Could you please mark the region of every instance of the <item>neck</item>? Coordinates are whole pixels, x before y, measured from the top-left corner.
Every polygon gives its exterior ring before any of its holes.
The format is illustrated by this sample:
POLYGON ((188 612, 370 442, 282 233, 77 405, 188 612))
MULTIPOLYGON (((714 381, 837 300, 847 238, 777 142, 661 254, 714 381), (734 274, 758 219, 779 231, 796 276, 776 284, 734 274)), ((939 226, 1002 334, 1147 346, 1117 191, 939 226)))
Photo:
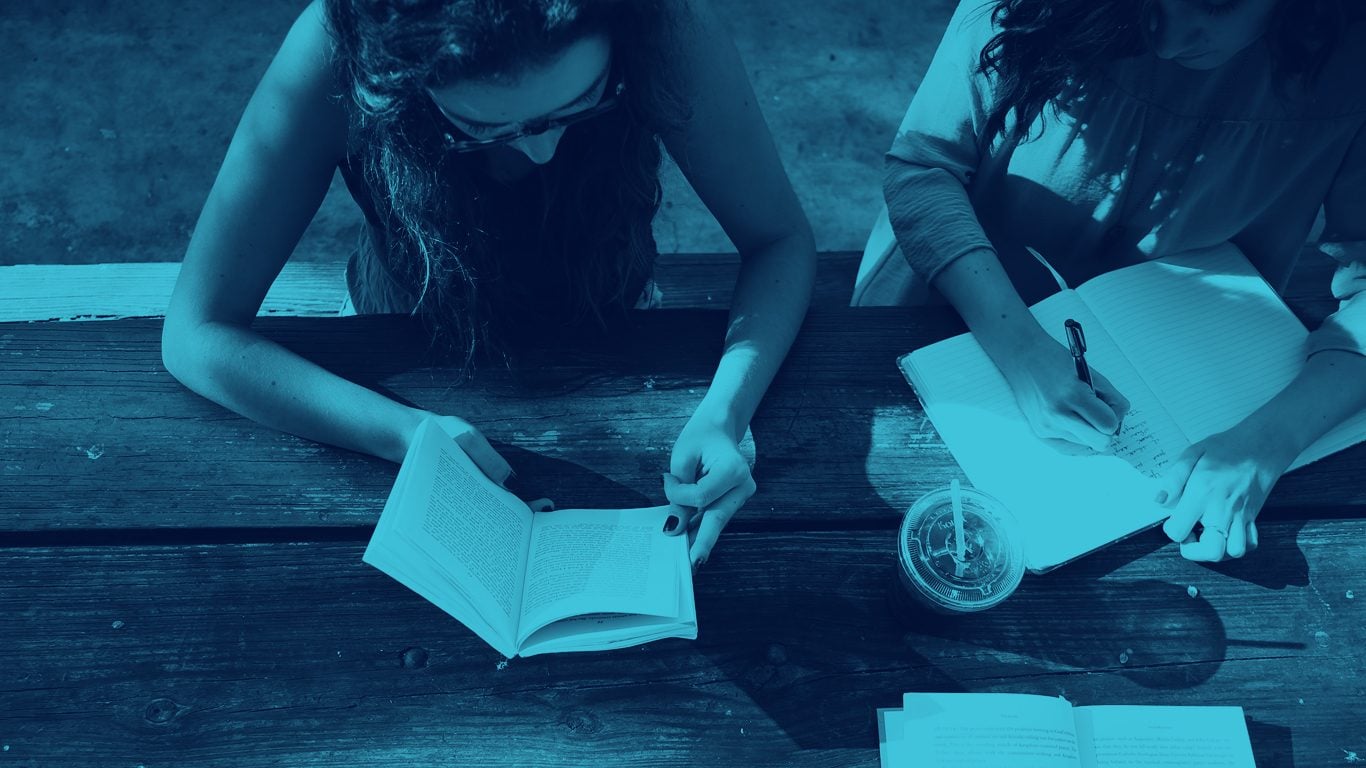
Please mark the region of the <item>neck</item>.
POLYGON ((527 177, 538 167, 522 153, 507 147, 496 147, 486 151, 486 168, 491 178, 501 183, 508 184, 514 183, 527 177))

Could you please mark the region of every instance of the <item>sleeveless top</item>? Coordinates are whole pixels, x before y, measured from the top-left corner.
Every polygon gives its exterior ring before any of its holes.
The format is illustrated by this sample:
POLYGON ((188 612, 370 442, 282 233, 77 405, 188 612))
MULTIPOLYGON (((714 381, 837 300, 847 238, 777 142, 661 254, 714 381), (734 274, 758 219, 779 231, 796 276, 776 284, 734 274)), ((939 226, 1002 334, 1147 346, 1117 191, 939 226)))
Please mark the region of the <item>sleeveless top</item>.
POLYGON ((888 208, 904 254, 915 271, 929 280, 958 256, 979 248, 994 249, 1023 298, 1030 304, 1057 289, 1050 277, 1023 249, 1032 245, 1074 286, 1101 273, 1142 261, 1232 241, 1278 292, 1283 291, 1322 206, 1327 221, 1321 251, 1339 265, 1331 289, 1341 306, 1311 338, 1309 351, 1332 348, 1366 353, 1366 68, 1366 24, 1350 25, 1312 88, 1278 83, 1267 42, 1257 41, 1215 70, 1194 71, 1149 53, 1109 63, 1095 77, 1058 99, 1034 120, 1028 141, 980 135, 994 98, 993 77, 977 72, 979 52, 997 31, 982 0, 962 0, 905 117, 889 155, 888 208))
MULTIPOLYGON (((469 221, 453 222, 454 237, 479 238, 488 256, 486 263, 469 263, 485 302, 491 331, 499 337, 517 337, 549 329, 580 328, 586 331, 600 325, 592 309, 596 307, 609 327, 624 320, 627 311, 646 290, 656 254, 649 226, 658 203, 622 207, 609 191, 622 176, 620 152, 606 153, 604 147, 621 147, 631 120, 624 105, 566 129, 551 160, 508 184, 491 178, 482 153, 444 154, 438 167, 438 181, 467 191, 469 221), (632 228, 645 234, 647 263, 629 268, 621 288, 596 285, 586 300, 581 294, 585 267, 591 259, 614 259, 629 248, 632 228), (575 180, 588 169, 608 183, 595 189, 596 196, 574 199, 575 180), (606 225, 583 226, 585 206, 604 218, 606 225), (618 289, 627 300, 614 303, 612 294, 618 289)), ((397 233, 394 220, 366 177, 360 149, 354 149, 338 168, 366 223, 359 246, 347 266, 348 288, 358 313, 415 313, 421 289, 421 264, 399 268, 390 259, 405 258, 403 249, 390 250, 397 233)))

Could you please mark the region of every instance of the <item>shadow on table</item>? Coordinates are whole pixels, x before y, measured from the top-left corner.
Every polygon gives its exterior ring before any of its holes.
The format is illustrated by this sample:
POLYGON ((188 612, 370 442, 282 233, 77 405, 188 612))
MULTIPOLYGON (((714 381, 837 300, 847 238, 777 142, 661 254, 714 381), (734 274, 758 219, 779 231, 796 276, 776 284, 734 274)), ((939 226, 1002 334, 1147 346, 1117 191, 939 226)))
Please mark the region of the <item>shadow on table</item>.
MULTIPOLYGON (((877 745, 876 708, 900 706, 903 692, 915 690, 966 691, 915 639, 888 620, 887 590, 893 573, 890 567, 845 569, 842 577, 814 562, 808 568, 794 569, 791 564, 776 566, 768 586, 738 583, 700 585, 699 612, 707 612, 696 646, 721 675, 752 701, 799 749, 871 748, 877 745), (802 582, 795 569, 836 578, 824 587, 802 582)), ((725 556, 719 552, 713 566, 725 556)), ((792 551, 774 553, 791 557, 792 551)))
POLYGON ((1308 586, 1310 582, 1307 560, 1298 540, 1306 521, 1298 520, 1280 522, 1273 527, 1264 525, 1271 516, 1264 514, 1260 519, 1263 523, 1260 527, 1260 545, 1258 549, 1242 558, 1206 565, 1209 569, 1233 578, 1268 589, 1281 590, 1291 586, 1300 587, 1308 586))
POLYGON ((1293 734, 1290 728, 1260 721, 1250 717, 1246 721, 1253 754, 1258 765, 1269 766, 1276 766, 1280 768, 1294 768, 1293 734))
POLYGON ((919 632, 933 637, 991 649, 1004 657, 1025 657, 1041 663, 1041 671, 1085 671, 1118 674, 1148 689, 1190 689, 1210 680, 1224 658, 1227 647, 1226 629, 1216 611, 1204 598, 1188 596, 1186 586, 1153 579, 1099 583, 1085 578, 1051 579, 1043 577, 1024 586, 1004 604, 982 614, 945 618, 909 611, 903 619, 914 624, 919 632))
MULTIPOLYGON (((1107 703, 1108 675, 1119 676, 1152 691, 1190 691, 1209 682, 1233 648, 1302 650, 1304 644, 1230 637, 1223 619, 1203 594, 1189 595, 1187 584, 1144 575, 1128 580, 1104 577, 1168 544, 1155 530, 1041 577, 1030 577, 1007 602, 980 614, 944 617, 907 601, 889 557, 894 534, 887 533, 887 551, 859 553, 802 541, 773 547, 774 571, 763 576, 764 586, 734 582, 701 589, 709 620, 698 645, 722 674, 744 692, 801 749, 854 748, 876 744, 875 708, 897 705, 906 691, 1063 693, 1083 703, 1107 703), (885 561, 886 567, 868 565, 868 559, 885 561)), ((1292 531, 1265 541, 1256 561, 1214 565, 1266 588, 1296 583, 1306 570, 1292 531)), ((1251 733, 1257 755, 1289 754, 1289 730, 1258 722, 1251 733)), ((1182 703, 1174 694, 1155 693, 1157 702, 1182 703)), ((717 566, 726 555, 718 549, 717 566)))
POLYGON ((514 467, 516 475, 508 481, 508 489, 525 501, 547 498, 555 502, 557 508, 627 509, 652 506, 662 502, 650 499, 634 489, 575 463, 497 441, 490 441, 495 450, 514 467))

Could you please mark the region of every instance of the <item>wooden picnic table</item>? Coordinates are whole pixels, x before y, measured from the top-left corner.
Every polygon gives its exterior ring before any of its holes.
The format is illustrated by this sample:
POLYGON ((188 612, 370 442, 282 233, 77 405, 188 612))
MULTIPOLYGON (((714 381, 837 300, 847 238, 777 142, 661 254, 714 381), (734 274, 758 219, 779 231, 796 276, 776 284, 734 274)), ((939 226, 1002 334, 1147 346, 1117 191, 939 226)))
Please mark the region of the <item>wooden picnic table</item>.
MULTIPOLYGON (((699 637, 600 654, 559 654, 507 661, 455 621, 360 559, 398 467, 392 463, 275 433, 186 391, 160 364, 158 319, 0 325, 0 766, 346 766, 402 763, 413 766, 739 765, 876 766, 876 707, 898 706, 905 690, 1063 694, 1076 704, 1240 705, 1245 708, 1258 765, 1337 765, 1366 754, 1366 483, 1366 445, 1285 476, 1262 515, 1262 549, 1241 561, 1210 566, 1187 562, 1155 529, 1025 584, 1006 603, 982 615, 948 619, 912 612, 896 598, 894 542, 898 518, 916 497, 952 478, 957 468, 892 362, 897 354, 963 329, 948 309, 858 309, 818 306, 753 423, 759 491, 728 529, 696 583, 699 637)), ((260 331, 348 378, 421 407, 458 414, 476 423, 517 468, 525 496, 550 496, 562 505, 629 506, 658 503, 672 441, 703 393, 719 350, 726 315, 717 309, 640 312, 629 334, 609 342, 547 344, 463 382, 425 358, 414 321, 402 317, 262 318, 260 331)))

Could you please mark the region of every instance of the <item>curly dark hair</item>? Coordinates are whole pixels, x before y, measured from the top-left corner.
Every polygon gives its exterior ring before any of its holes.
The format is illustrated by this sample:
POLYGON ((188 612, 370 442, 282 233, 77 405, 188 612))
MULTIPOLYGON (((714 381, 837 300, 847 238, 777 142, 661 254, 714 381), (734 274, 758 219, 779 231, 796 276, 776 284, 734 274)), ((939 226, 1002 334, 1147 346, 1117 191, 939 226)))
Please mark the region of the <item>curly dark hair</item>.
POLYGON ((652 270, 656 253, 650 223, 660 204, 660 133, 688 118, 667 62, 673 18, 663 0, 324 0, 340 80, 349 89, 353 147, 385 236, 374 248, 386 272, 415 296, 411 314, 422 317, 438 352, 462 354, 468 371, 480 347, 498 348, 533 301, 521 288, 540 273, 552 273, 565 322, 592 319, 604 326, 604 312, 629 309, 652 270), (425 89, 464 79, 512 78, 546 64, 576 41, 600 32, 610 39, 614 75, 626 83, 621 107, 565 131, 553 161, 543 168, 547 191, 541 201, 516 201, 516 207, 540 206, 531 216, 541 231, 514 240, 535 255, 510 256, 497 228, 514 228, 488 199, 495 196, 487 178, 475 168, 478 156, 447 151, 453 128, 441 115, 425 89))
MULTIPOLYGON (((1162 24, 1161 12, 1155 0, 992 0, 986 5, 999 31, 987 42, 980 54, 978 72, 997 76, 996 98, 985 125, 985 135, 993 138, 1006 133, 1009 113, 1016 113, 1016 131, 1025 132, 1044 108, 1103 63, 1140 54, 1150 48, 1153 30, 1162 24)), ((1279 0, 1269 20, 1268 42, 1273 56, 1273 66, 1283 83, 1313 81, 1336 46, 1346 22, 1361 17, 1363 4, 1354 0, 1279 0)))

